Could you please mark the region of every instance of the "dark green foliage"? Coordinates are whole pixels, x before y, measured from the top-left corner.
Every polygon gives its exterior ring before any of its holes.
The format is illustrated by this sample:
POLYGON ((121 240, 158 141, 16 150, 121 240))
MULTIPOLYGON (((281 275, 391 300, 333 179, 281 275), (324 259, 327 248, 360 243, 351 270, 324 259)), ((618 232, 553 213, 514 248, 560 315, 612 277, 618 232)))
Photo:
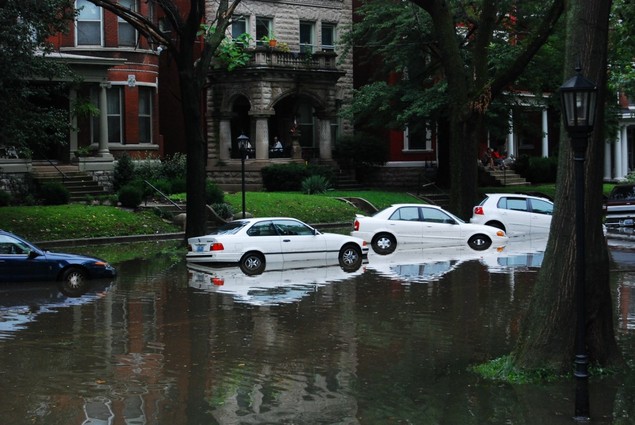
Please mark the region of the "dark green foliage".
POLYGON ((171 180, 176 179, 184 179, 186 175, 186 155, 180 153, 176 153, 176 154, 163 160, 161 163, 161 176, 171 180))
POLYGON ((141 187, 137 184, 133 183, 129 183, 120 188, 118 192, 118 199, 122 207, 135 209, 141 204, 143 197, 143 191, 141 187))
POLYGON ((186 190, 186 181, 185 177, 179 177, 181 178, 176 178, 171 180, 171 193, 184 193, 186 190))
POLYGON ((318 194, 326 192, 330 188, 330 184, 328 180, 324 177, 320 175, 312 175, 303 180, 301 186, 303 193, 308 194, 318 194))
POLYGON ((227 220, 232 218, 235 212, 234 208, 230 204, 226 203, 216 203, 211 205, 212 209, 222 218, 227 220))
POLYGON ((67 110, 55 106, 68 95, 69 86, 76 81, 68 66, 57 61, 49 60, 46 55, 52 51, 48 38, 51 34, 67 31, 74 14, 74 1, 68 0, 27 1, 23 0, 6 0, 1 3, 0 10, 0 88, 0 114, 3 118, 0 128, 0 143, 14 145, 22 151, 27 148, 37 155, 52 145, 60 146, 67 142, 70 127, 67 110))
POLYGON ((115 191, 117 191, 135 179, 135 166, 131 158, 125 153, 117 162, 114 168, 113 175, 113 187, 115 191))
POLYGON ((280 191, 300 191, 302 188, 302 181, 311 176, 316 175, 322 176, 329 183, 334 179, 334 172, 333 168, 327 166, 308 164, 310 165, 291 163, 293 164, 277 164, 262 168, 263 184, 266 190, 271 192, 280 191))
POLYGON ((522 155, 515 161, 514 168, 516 172, 520 174, 533 184, 546 183, 553 183, 556 181, 557 169, 557 157, 550 157, 546 158, 540 157, 529 157, 525 155, 522 155))
MULTIPOLYGON (((153 180, 149 182, 153 186, 157 189, 164 194, 168 195, 174 193, 172 189, 172 184, 169 180, 165 179, 159 179, 157 180, 153 180)), ((161 196, 158 194, 156 194, 152 188, 149 188, 150 190, 149 196, 161 196)))
POLYGON ((44 205, 61 205, 69 203, 70 195, 68 190, 61 182, 45 182, 39 189, 39 198, 44 205))
POLYGON ((205 201, 207 205, 218 204, 224 202, 224 192, 213 182, 207 179, 206 184, 206 192, 205 201))
POLYGON ((7 192, 3 190, 0 190, 0 206, 8 206, 10 203, 11 199, 11 195, 7 192))
POLYGON ((352 136, 345 136, 338 139, 335 145, 334 158, 342 168, 374 167, 383 165, 388 159, 389 152, 387 142, 378 137, 367 134, 368 133, 359 132, 352 136))

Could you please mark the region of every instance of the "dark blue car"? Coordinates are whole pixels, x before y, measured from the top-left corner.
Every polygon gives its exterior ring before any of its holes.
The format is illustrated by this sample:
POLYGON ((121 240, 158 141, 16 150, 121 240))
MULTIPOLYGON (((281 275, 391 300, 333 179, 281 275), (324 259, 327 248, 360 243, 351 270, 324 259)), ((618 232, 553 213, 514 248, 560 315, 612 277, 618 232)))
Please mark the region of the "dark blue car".
POLYGON ((38 282, 47 281, 60 283, 60 290, 69 295, 79 295, 86 290, 90 279, 112 278, 116 276, 116 270, 106 262, 100 259, 81 255, 51 252, 40 249, 34 245, 11 233, 0 230, 0 282, 38 282))

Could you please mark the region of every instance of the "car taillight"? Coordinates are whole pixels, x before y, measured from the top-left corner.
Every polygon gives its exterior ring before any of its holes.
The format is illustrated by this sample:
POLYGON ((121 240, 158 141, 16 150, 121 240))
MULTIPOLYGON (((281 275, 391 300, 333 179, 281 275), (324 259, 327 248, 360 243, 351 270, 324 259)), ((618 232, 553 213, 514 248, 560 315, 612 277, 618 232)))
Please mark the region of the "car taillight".
POLYGON ((210 251, 220 251, 224 250, 224 247, 222 243, 216 242, 212 244, 210 248, 210 251))
POLYGON ((354 229, 355 231, 359 231, 359 228, 360 224, 358 220, 355 220, 354 223, 354 229))
POLYGON ((474 208, 474 214, 479 215, 484 215, 483 207, 481 206, 477 206, 475 207, 474 208))
POLYGON ((211 280, 212 284, 216 286, 223 286, 224 284, 224 279, 216 277, 213 277, 211 280))

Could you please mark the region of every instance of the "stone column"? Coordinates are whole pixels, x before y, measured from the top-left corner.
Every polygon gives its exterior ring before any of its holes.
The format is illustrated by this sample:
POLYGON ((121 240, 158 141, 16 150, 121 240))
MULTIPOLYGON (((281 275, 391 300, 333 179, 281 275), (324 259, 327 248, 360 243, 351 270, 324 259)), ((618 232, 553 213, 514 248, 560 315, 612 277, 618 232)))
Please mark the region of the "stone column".
MULTIPOLYGON (((513 113, 513 109, 509 109, 509 130, 507 138, 507 149, 508 155, 512 155, 516 156, 516 147, 514 141, 514 130, 513 113)), ((489 143, 488 141, 488 145, 489 147, 489 143)))
POLYGON ((625 125, 621 127, 621 131, 622 135, 621 134, 622 156, 622 173, 621 177, 624 178, 627 176, 629 171, 628 166, 628 149, 629 145, 628 140, 628 127, 629 126, 625 125))
POLYGON ((328 161, 332 160, 332 149, 331 126, 331 122, 330 118, 318 118, 319 132, 319 147, 320 151, 319 154, 321 160, 328 161))
POLYGON ((256 139, 252 141, 252 146, 254 146, 256 150, 256 160, 269 160, 268 120, 269 114, 266 115, 256 115, 255 117, 256 123, 254 139, 256 139))
POLYGON ((612 177, 611 162, 611 143, 610 141, 606 141, 604 145, 604 180, 606 181, 610 181, 612 177))
POLYGON ((617 137, 615 141, 615 149, 613 153, 614 162, 613 166, 614 174, 614 179, 618 180, 622 178, 623 176, 621 168, 622 168, 622 163, 621 159, 622 151, 622 145, 621 140, 622 132, 620 127, 620 131, 618 131, 617 137))
POLYGON ((99 146, 97 156, 105 158, 113 159, 108 147, 108 131, 107 110, 108 112, 107 103, 107 91, 111 86, 110 82, 107 81, 100 84, 100 95, 99 102, 100 114, 99 118, 100 122, 99 141, 99 146))
POLYGON ((70 89, 69 96, 69 107, 70 113, 69 115, 70 123, 69 148, 69 160, 73 158, 73 152, 77 151, 78 145, 78 134, 77 127, 78 129, 77 119, 77 115, 73 113, 73 107, 77 100, 77 91, 74 89, 70 89))
POLYGON ((221 161, 225 161, 229 160, 231 156, 230 151, 232 145, 231 122, 230 117, 221 117, 219 124, 219 158, 221 161))

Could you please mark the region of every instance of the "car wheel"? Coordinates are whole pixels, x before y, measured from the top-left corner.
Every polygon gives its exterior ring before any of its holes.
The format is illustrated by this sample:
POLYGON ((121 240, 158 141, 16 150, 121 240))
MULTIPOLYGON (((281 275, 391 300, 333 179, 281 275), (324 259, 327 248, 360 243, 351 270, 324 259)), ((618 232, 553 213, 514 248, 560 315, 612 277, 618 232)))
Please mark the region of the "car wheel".
POLYGON ((373 238, 371 245, 374 251, 378 254, 382 255, 386 255, 391 253, 395 251, 397 244, 395 237, 387 233, 380 233, 373 238))
POLYGON ((75 267, 67 269, 62 276, 62 279, 60 283, 60 291, 67 296, 75 297, 83 295, 89 287, 88 276, 85 270, 75 267))
POLYGON ((497 228, 506 232, 505 226, 500 222, 496 221, 492 221, 485 223, 486 225, 497 228))
POLYGON ((341 250, 339 254, 339 263, 343 270, 350 272, 355 271, 359 269, 362 263, 362 255, 361 250, 357 247, 353 245, 345 245, 341 250))
POLYGON ((471 237, 468 241, 469 247, 475 250, 479 251, 488 249, 492 245, 492 240, 487 236, 482 234, 478 234, 471 237))
POLYGON ((256 252, 248 252, 241 258, 240 263, 240 268, 245 274, 250 275, 256 275, 260 274, 264 271, 265 267, 265 260, 264 256, 260 253, 256 252))

